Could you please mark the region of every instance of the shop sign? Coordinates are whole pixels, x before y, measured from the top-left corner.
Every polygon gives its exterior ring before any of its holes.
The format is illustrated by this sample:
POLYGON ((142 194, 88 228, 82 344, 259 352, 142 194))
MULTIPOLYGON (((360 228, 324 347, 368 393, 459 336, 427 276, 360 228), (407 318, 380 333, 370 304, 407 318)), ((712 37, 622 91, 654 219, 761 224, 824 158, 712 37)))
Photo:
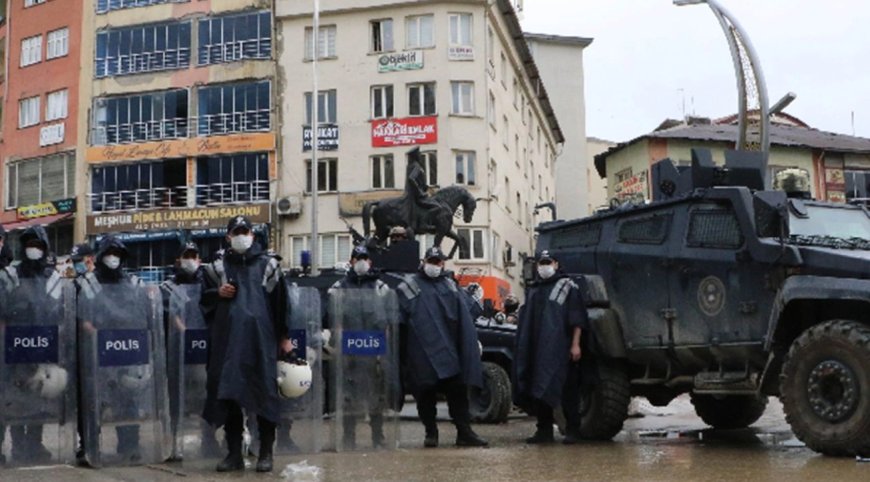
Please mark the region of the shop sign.
POLYGON ((238 216, 246 216, 255 224, 268 223, 270 219, 270 203, 250 204, 252 205, 160 210, 136 212, 112 213, 87 216, 87 234, 118 232, 187 229, 208 229, 225 227, 230 218, 238 216))
POLYGON ((343 193, 339 193, 338 197, 339 205, 339 215, 343 217, 361 216, 364 205, 368 202, 397 197, 402 195, 404 191, 398 190, 378 190, 376 191, 370 191, 343 193))
POLYGON ((448 49, 448 60, 455 61, 465 61, 474 60, 474 48, 471 46, 449 46, 448 49))
POLYGON ((76 211, 76 198, 69 198, 60 200, 20 207, 17 210, 17 218, 20 220, 26 220, 33 219, 60 214, 72 213, 76 211))
POLYGON ((641 194, 646 196, 647 192, 647 171, 642 172, 625 179, 614 186, 614 192, 617 198, 622 199, 628 198, 636 194, 641 194))
POLYGON ((62 143, 64 139, 65 129, 65 124, 63 122, 45 126, 40 129, 40 140, 39 145, 42 147, 62 143))
MULTIPOLYGON (((327 124, 329 125, 318 125, 318 151, 328 151, 337 150, 339 147, 339 129, 337 125, 327 124)), ((312 130, 310 126, 303 127, 303 151, 310 151, 312 142, 312 130)))
POLYGON ((418 70, 423 68, 423 50, 415 50, 381 55, 378 59, 378 73, 413 70, 418 70))
POLYGON ((86 162, 93 163, 153 159, 182 158, 226 153, 243 152, 271 151, 275 149, 275 135, 271 133, 255 133, 234 135, 203 137, 156 142, 88 147, 86 154, 86 162))
POLYGON ((437 115, 428 117, 416 117, 400 119, 390 119, 376 120, 372 122, 372 147, 388 147, 437 143, 437 115))

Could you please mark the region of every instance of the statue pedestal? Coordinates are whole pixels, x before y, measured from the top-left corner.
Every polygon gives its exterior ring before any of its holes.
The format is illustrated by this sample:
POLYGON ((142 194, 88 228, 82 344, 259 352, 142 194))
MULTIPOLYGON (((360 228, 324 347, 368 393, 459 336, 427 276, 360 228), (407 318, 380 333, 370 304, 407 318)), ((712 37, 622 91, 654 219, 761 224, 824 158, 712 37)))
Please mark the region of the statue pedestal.
POLYGON ((385 272, 396 272, 409 273, 418 271, 420 263, 420 250, 418 241, 407 240, 395 244, 382 251, 372 250, 371 255, 374 265, 378 269, 385 272))

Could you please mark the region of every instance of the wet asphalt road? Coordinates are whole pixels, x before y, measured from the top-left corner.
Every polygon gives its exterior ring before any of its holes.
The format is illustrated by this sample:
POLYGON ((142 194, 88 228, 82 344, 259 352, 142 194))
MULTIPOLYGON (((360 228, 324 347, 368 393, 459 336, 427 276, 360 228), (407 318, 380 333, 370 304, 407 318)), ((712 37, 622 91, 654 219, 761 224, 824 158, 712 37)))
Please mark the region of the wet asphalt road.
MULTIPOLYGON (((607 443, 587 443, 575 446, 527 446, 521 440, 533 432, 534 424, 531 418, 515 416, 505 425, 477 425, 476 430, 490 440, 491 447, 484 449, 459 449, 452 446, 454 430, 446 421, 440 424, 441 448, 422 450, 423 431, 419 423, 409 417, 401 421, 402 450, 392 451, 276 457, 276 471, 271 474, 255 474, 252 469, 242 474, 221 475, 213 472, 214 461, 139 467, 92 470, 67 467, 54 467, 25 470, 0 470, 0 481, 184 481, 253 479, 288 480, 280 475, 285 466, 305 461, 320 470, 319 478, 299 478, 295 480, 351 481, 378 480, 413 481, 445 480, 460 481, 482 480, 515 481, 538 480, 583 480, 708 481, 729 480, 752 481, 870 481, 870 464, 818 455, 806 448, 793 437, 784 421, 780 404, 772 398, 766 414, 750 429, 734 431, 716 431, 705 429, 686 398, 679 398, 666 408, 654 408, 642 402, 639 409, 647 416, 630 419, 615 441, 607 443)), ((411 406, 405 414, 414 414, 411 406)))

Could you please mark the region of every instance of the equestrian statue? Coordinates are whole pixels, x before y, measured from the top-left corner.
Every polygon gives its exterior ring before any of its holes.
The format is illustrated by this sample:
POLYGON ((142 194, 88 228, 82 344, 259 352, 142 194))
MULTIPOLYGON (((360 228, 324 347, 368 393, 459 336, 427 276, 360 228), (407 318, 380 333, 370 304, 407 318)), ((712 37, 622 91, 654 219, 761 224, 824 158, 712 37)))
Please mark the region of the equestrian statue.
POLYGON ((452 259, 458 247, 467 253, 468 242, 453 230, 453 219, 460 207, 463 220, 467 223, 471 222, 478 202, 466 189, 460 186, 449 186, 438 190, 430 196, 425 171, 421 161, 419 148, 415 148, 407 153, 407 162, 405 192, 401 197, 391 198, 368 202, 363 207, 363 225, 365 237, 369 238, 371 234, 370 220, 374 222, 375 228, 374 235, 378 244, 383 245, 391 228, 398 225, 407 229, 409 239, 418 234, 431 234, 435 236, 433 245, 440 247, 442 240, 446 237, 455 241, 454 246, 449 255, 452 259))

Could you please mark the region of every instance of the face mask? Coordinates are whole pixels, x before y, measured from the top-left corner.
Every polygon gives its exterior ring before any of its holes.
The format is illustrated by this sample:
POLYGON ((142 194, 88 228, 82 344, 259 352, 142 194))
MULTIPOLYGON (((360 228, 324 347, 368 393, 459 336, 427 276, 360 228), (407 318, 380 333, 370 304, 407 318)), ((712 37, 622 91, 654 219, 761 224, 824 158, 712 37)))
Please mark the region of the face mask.
POLYGON ((551 278, 555 273, 555 267, 551 265, 539 265, 538 268, 538 273, 541 278, 545 280, 551 278))
POLYGON ((238 253, 244 253, 252 246, 253 240, 253 235, 237 235, 231 237, 231 245, 232 249, 238 253))
POLYGON ((182 270, 189 274, 192 274, 196 272, 200 265, 199 261, 195 259, 182 259, 180 265, 182 270))
POLYGON ((363 275, 369 272, 370 266, 369 262, 365 260, 358 260, 353 267, 354 270, 357 275, 363 275))
POLYGON ((431 278, 435 278, 440 276, 443 267, 427 263, 424 266, 424 270, 425 274, 431 278))
POLYGON ((44 251, 38 248, 32 247, 25 249, 25 253, 26 257, 30 260, 38 260, 43 257, 44 251))
POLYGON ((85 263, 83 262, 78 262, 74 263, 74 269, 77 274, 81 275, 86 273, 87 271, 87 267, 85 263))
POLYGON ((113 255, 107 255, 102 258, 103 264, 111 270, 117 269, 120 265, 120 257, 113 255))

